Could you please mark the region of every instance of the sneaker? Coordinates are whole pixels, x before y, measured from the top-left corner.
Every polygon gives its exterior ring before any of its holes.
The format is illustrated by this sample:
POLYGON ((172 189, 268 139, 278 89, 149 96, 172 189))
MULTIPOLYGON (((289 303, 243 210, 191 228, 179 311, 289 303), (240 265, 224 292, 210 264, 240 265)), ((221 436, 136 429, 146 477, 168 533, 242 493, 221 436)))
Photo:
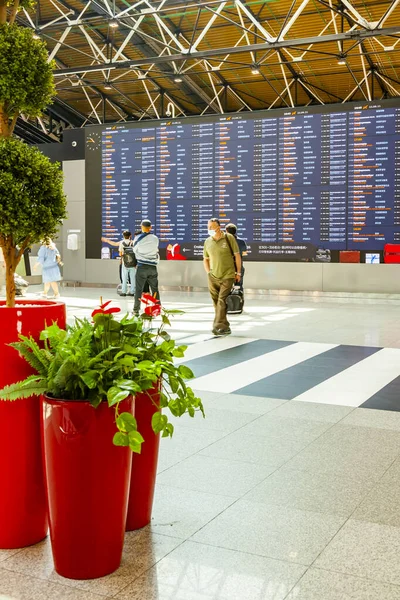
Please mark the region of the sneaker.
POLYGON ((128 295, 125 293, 120 293, 121 298, 122 297, 126 297, 128 295))
POLYGON ((231 329, 229 328, 225 329, 219 329, 218 331, 218 335, 221 336, 227 335, 231 334, 231 329))
POLYGON ((218 336, 219 334, 219 330, 218 330, 214 328, 213 328, 211 332, 212 332, 213 335, 218 336))

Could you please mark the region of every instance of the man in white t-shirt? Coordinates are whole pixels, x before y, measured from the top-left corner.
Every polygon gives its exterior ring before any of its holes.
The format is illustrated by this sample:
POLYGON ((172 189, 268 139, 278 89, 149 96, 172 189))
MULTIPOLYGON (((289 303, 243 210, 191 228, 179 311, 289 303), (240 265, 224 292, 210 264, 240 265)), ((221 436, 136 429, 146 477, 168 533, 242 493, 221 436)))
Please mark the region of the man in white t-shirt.
POLYGON ((144 219, 141 224, 141 233, 133 240, 133 249, 135 253, 137 261, 136 278, 136 290, 134 306, 134 313, 139 315, 141 298, 144 287, 148 284, 152 294, 156 299, 160 300, 158 281, 158 274, 157 267, 159 260, 159 238, 151 232, 152 225, 150 220, 144 219))

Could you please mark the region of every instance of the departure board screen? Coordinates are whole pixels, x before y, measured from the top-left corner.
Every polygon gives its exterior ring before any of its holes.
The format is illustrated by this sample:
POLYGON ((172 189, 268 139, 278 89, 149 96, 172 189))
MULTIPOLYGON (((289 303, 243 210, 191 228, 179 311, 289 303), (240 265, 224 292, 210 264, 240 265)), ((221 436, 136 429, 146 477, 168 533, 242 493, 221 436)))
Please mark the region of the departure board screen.
POLYGON ((209 218, 218 217, 223 225, 232 222, 237 225, 238 235, 248 243, 250 260, 290 260, 327 261, 341 250, 382 251, 385 243, 400 243, 400 102, 395 100, 376 103, 325 106, 224 115, 124 123, 88 128, 86 135, 87 246, 87 258, 109 258, 114 255, 123 230, 138 231, 143 218, 151 219, 167 258, 184 260, 201 257, 209 218))

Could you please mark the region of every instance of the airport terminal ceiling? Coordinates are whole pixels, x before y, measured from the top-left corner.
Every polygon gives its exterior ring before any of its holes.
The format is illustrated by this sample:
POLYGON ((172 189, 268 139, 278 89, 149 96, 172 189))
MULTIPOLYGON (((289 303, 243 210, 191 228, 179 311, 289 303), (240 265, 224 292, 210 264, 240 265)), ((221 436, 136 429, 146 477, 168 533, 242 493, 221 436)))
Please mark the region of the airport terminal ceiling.
POLYGON ((39 0, 35 10, 20 12, 19 23, 33 29, 47 44, 51 58, 56 61, 57 99, 50 112, 34 125, 56 142, 65 127, 80 127, 92 124, 161 118, 169 114, 176 117, 241 112, 257 110, 397 98, 400 94, 400 0, 181 0, 134 1, 88 0, 39 0))

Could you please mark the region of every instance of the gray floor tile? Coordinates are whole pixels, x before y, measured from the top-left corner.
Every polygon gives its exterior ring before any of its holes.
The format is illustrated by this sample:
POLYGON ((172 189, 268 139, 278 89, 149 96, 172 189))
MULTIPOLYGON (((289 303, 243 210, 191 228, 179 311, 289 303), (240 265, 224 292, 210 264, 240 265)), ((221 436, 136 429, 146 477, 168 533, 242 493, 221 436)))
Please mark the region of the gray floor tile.
POLYGON ((343 425, 349 425, 358 426, 400 431, 400 412, 396 412, 392 411, 357 408, 345 418, 342 422, 343 425))
POLYGON ((239 498, 264 479, 275 469, 266 465, 260 465, 237 462, 204 456, 196 455, 186 459, 182 462, 159 474, 158 482, 163 485, 214 494, 218 494, 234 498, 239 498))
POLYGON ((177 418, 172 417, 169 419, 175 426, 179 425, 180 428, 188 428, 200 431, 211 430, 228 433, 238 429, 257 418, 257 414, 224 409, 215 408, 215 404, 212 406, 208 406, 206 410, 206 416, 204 419, 197 414, 194 419, 187 415, 177 418))
POLYGON ((332 427, 332 423, 317 422, 310 420, 296 418, 275 416, 273 411, 258 418, 241 429, 241 433, 278 439, 282 439, 287 438, 304 442, 309 443, 319 437, 328 429, 332 427))
POLYGON ((161 438, 160 443, 160 454, 163 453, 167 454, 171 451, 180 453, 189 456, 203 449, 224 437, 227 433, 223 431, 211 430, 206 428, 194 429, 182 426, 180 422, 178 422, 175 427, 174 433, 172 438, 161 438))
POLYGON ((398 459, 374 486, 366 496, 353 515, 353 518, 398 527, 400 527, 400 462, 398 459))
MULTIPOLYGON (((106 577, 92 580, 76 580, 66 579, 60 576, 55 572, 51 553, 50 543, 46 541, 30 548, 25 549, 18 554, 2 563, 2 568, 28 575, 32 573, 42 579, 47 579, 54 582, 76 588, 77 598, 79 598, 77 590, 85 590, 92 593, 112 596, 117 593, 179 545, 182 540, 164 535, 153 534, 148 527, 137 532, 126 533, 122 563, 120 569, 106 577)), ((71 600, 75 597, 71 596, 71 600)))
POLYGON ((183 453, 178 450, 171 449, 166 452, 160 452, 159 455, 157 469, 157 473, 161 473, 164 471, 181 462, 187 458, 187 453, 183 453))
POLYGON ((213 401, 223 396, 223 395, 225 395, 220 392, 213 392, 200 390, 196 390, 194 389, 195 385, 194 386, 194 380, 191 385, 191 386, 197 397, 200 397, 203 402, 213 401))
POLYGON ((168 486, 157 484, 155 494, 151 526, 153 532, 186 539, 192 535, 235 501, 234 499, 222 496, 175 488, 168 486))
POLYGON ((249 396, 237 394, 227 394, 213 400, 207 405, 220 409, 256 414, 257 415, 261 415, 269 412, 285 403, 285 401, 281 399, 253 396, 249 396))
POLYGON ((157 472, 159 473, 181 462, 185 459, 226 436, 226 432, 205 429, 201 430, 184 427, 178 422, 175 427, 173 438, 161 438, 160 443, 158 466, 157 472))
POLYGON ((111 596, 100 595, 75 589, 73 587, 39 579, 34 577, 6 570, 1 568, 0 571, 0 598, 7 600, 111 600, 111 596))
POLYGON ((7 559, 16 554, 20 551, 20 549, 16 549, 8 550, 0 549, 0 562, 1 562, 7 559))
POLYGON ((305 568, 300 566, 266 558, 190 542, 185 543, 163 559, 153 568, 116 596, 120 600, 203 600, 283 600, 304 572, 305 568))
POLYGON ((227 436, 201 451, 199 455, 214 457, 229 460, 241 461, 262 464, 276 468, 282 465, 301 451, 306 446, 308 442, 291 439, 287 437, 279 438, 254 435, 242 429, 227 436))
POLYGON ((259 504, 240 500, 194 535, 193 540, 207 544, 247 552, 304 565, 310 565, 317 557, 344 523, 344 518, 334 515, 330 515, 277 506, 259 504))
POLYGON ((391 465, 399 455, 400 448, 399 444, 400 440, 398 432, 379 430, 374 429, 348 426, 337 424, 293 458, 290 462, 290 466, 294 469, 316 472, 330 472, 351 473, 356 472, 359 477, 378 480, 391 465))
POLYGON ((274 416, 296 418, 303 419, 309 421, 333 423, 340 421, 355 409, 349 407, 330 405, 319 404, 315 403, 292 400, 293 401, 286 402, 274 410, 270 416, 274 416))
POLYGON ((362 478, 358 478, 357 473, 338 474, 333 472, 325 473, 314 473, 307 471, 292 470, 289 463, 279 469, 247 494, 245 499, 249 501, 288 507, 349 517, 374 484, 374 481, 366 481, 362 478))
POLYGON ((400 528, 354 520, 349 520, 337 535, 322 553, 315 563, 316 567, 392 584, 400 585, 400 563, 399 559, 400 547, 400 528))
POLYGON ((398 600, 400 597, 400 587, 359 578, 339 573, 334 573, 319 569, 311 568, 289 594, 285 600, 398 600))

